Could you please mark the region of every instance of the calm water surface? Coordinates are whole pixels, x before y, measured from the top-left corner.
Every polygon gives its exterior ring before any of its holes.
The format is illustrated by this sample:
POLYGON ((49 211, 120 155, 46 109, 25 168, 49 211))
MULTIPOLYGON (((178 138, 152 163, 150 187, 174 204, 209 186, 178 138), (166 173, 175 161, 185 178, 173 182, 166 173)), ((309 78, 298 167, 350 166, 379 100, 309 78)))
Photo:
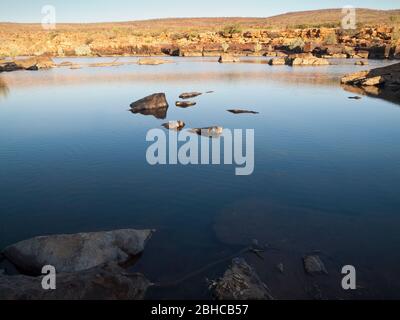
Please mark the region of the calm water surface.
MULTIPOLYGON (((316 282, 324 298, 400 298, 400 107, 380 99, 365 97, 361 100, 348 100, 351 95, 338 85, 341 75, 361 69, 350 59, 328 67, 291 68, 284 66, 269 67, 256 57, 239 64, 217 64, 214 58, 171 58, 172 63, 158 66, 127 65, 109 68, 56 69, 34 72, 23 71, 0 75, 0 247, 37 235, 129 228, 154 228, 158 230, 133 270, 143 272, 153 281, 165 285, 150 291, 149 298, 209 298, 205 278, 219 277, 230 263, 224 259, 245 247, 255 238, 274 247, 264 254, 265 261, 250 254, 244 255, 278 298, 313 298, 316 282), (233 166, 149 166, 144 155, 149 144, 145 139, 147 130, 160 127, 165 120, 128 112, 129 103, 155 92, 165 92, 170 104, 166 120, 184 120, 188 127, 220 126, 255 130, 255 173, 250 176, 235 176, 233 166), (330 275, 317 281, 304 275, 300 257, 317 249, 327 265, 330 275), (344 293, 340 288, 340 269, 348 263, 357 267, 360 289, 355 293, 344 293), (185 110, 173 105, 181 92, 215 91, 196 98, 197 106, 185 110), (239 108, 260 111, 260 115, 232 115, 226 109, 239 108), (181 282, 177 280, 218 260, 223 261, 181 282), (285 275, 277 274, 275 266, 282 261, 285 265, 285 275)), ((114 60, 112 58, 96 59, 63 59, 81 64, 114 60)), ((369 68, 386 65, 391 62, 371 61, 369 68)), ((120 61, 135 61, 137 58, 121 58, 120 61)))

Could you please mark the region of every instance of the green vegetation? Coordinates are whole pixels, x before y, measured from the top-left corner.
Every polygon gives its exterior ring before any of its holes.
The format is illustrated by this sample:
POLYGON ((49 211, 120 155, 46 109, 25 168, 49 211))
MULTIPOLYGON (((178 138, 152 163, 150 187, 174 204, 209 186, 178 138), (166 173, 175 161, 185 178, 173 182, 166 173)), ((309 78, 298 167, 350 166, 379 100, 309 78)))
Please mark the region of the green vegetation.
POLYGON ((181 33, 174 33, 169 37, 174 41, 180 40, 184 38, 185 38, 185 34, 181 33))
POLYGON ((337 39, 337 35, 334 33, 330 33, 325 39, 325 44, 330 45, 334 45, 338 43, 337 39))
POLYGON ((390 16, 389 19, 390 20, 390 24, 393 28, 392 39, 393 43, 397 43, 400 39, 400 15, 396 15, 398 16, 390 16))
POLYGON ((303 50, 304 46, 305 46, 305 42, 300 38, 296 38, 296 39, 291 40, 288 46, 290 50, 294 50, 298 49, 303 50))
POLYGON ((222 33, 232 35, 242 33, 242 29, 240 25, 238 24, 234 24, 232 25, 228 25, 223 28, 222 33))

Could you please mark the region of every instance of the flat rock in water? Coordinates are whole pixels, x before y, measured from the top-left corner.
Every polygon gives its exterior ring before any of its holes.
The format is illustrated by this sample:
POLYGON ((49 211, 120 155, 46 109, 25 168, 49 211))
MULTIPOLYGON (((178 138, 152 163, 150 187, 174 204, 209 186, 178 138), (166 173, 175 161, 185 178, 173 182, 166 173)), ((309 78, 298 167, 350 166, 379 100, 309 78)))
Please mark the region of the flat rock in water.
POLYGON ((303 259, 304 267, 307 274, 311 275, 315 275, 328 274, 327 270, 324 264, 318 255, 311 255, 309 256, 305 256, 303 259))
POLYGON ((171 130, 175 130, 177 131, 181 130, 185 127, 185 123, 183 121, 179 120, 177 121, 170 121, 166 123, 165 122, 162 126, 167 129, 171 130))
POLYGON ((61 273, 57 274, 56 283, 56 290, 42 290, 42 277, 31 277, 22 275, 10 276, 0 274, 0 300, 143 300, 148 287, 152 284, 141 274, 131 274, 127 273, 121 268, 115 265, 107 265, 80 272, 72 273, 61 273))
POLYGON ((224 54, 220 56, 218 62, 221 63, 231 63, 240 62, 240 58, 238 57, 233 56, 228 54, 224 54))
POLYGON ((231 110, 226 110, 229 112, 235 114, 259 114, 259 112, 252 111, 248 110, 236 109, 229 109, 231 110))
POLYGON ((279 57, 277 58, 273 58, 268 61, 268 64, 271 65, 285 65, 286 63, 286 61, 284 57, 279 57))
POLYGON ((214 282, 214 283, 211 287, 213 294, 217 300, 271 300, 273 299, 267 287, 260 279, 252 267, 248 265, 244 259, 240 258, 235 258, 229 268, 221 279, 214 282))
POLYGON ((363 99, 361 97, 357 96, 350 96, 352 97, 348 97, 348 99, 358 100, 363 99))
POLYGON ((5 258, 13 264, 20 270, 28 274, 40 274, 42 267, 46 265, 51 265, 55 267, 57 272, 73 272, 87 270, 106 263, 124 263, 143 251, 146 243, 150 238, 154 230, 142 230, 126 229, 106 232, 82 233, 67 235, 57 235, 37 237, 14 244, 6 248, 3 252, 5 258))
POLYGON ((190 130, 190 131, 199 135, 209 137, 213 137, 215 138, 221 136, 223 132, 223 127, 215 126, 211 126, 213 127, 199 128, 195 128, 190 130))
POLYGON ((168 103, 166 99, 165 93, 155 93, 132 103, 130 106, 133 112, 139 112, 144 110, 159 109, 165 109, 169 107, 168 103))
POLYGON ((177 101, 176 104, 177 107, 185 108, 189 107, 197 105, 196 104, 196 102, 188 101, 177 101))
POLYGON ((188 99, 196 97, 202 95, 202 93, 196 92, 191 92, 187 93, 182 93, 179 97, 179 98, 184 99, 188 99))
POLYGON ((168 61, 161 59, 141 58, 143 59, 139 59, 137 63, 140 65, 158 65, 168 63, 168 61))

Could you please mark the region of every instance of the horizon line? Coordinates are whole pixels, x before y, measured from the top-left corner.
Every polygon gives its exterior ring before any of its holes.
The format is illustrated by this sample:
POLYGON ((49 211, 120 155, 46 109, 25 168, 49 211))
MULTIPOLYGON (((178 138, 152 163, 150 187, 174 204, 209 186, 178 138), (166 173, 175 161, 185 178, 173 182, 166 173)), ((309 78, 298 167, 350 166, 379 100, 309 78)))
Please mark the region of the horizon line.
MULTIPOLYGON (((290 11, 282 13, 269 16, 258 16, 260 17, 252 16, 225 16, 191 17, 170 17, 154 18, 150 18, 134 20, 121 20, 107 21, 85 22, 62 22, 56 24, 60 25, 73 25, 88 24, 86 25, 95 24, 102 24, 125 23, 150 22, 151 21, 161 20, 200 19, 266 19, 294 13, 302 13, 318 11, 341 10, 344 8, 326 8, 324 9, 318 9, 295 11, 290 11)), ((0 24, 7 24, 30 25, 41 24, 41 22, 22 22, 4 21, 0 21, 0 24)), ((392 9, 376 9, 368 8, 356 7, 353 9, 360 10, 383 11, 387 12, 392 11, 400 11, 400 8, 392 9)))

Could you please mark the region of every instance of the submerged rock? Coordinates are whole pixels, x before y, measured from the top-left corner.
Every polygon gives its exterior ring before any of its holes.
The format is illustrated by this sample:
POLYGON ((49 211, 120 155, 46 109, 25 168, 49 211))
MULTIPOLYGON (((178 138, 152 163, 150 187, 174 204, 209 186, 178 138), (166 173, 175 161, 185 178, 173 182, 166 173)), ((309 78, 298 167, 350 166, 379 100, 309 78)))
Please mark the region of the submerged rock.
POLYGON ((308 255, 310 256, 305 256, 303 259, 304 268, 307 274, 311 275, 315 275, 328 274, 328 272, 324 264, 318 255, 308 255))
POLYGON ((168 61, 161 59, 143 58, 141 59, 139 59, 137 63, 140 65, 158 65, 168 63, 168 61))
POLYGON ((236 109, 229 109, 231 110, 226 110, 229 112, 235 114, 259 114, 259 112, 252 111, 248 110, 236 109))
POLYGON ((143 251, 146 243, 151 237, 153 230, 140 230, 127 229, 105 232, 82 233, 66 235, 57 235, 37 237, 14 244, 6 248, 3 252, 5 258, 15 265, 18 269, 29 274, 40 274, 41 270, 44 265, 51 265, 55 267, 58 272, 73 272, 85 270, 110 262, 123 263, 143 251))
POLYGON ((364 60, 359 60, 361 61, 357 61, 356 60, 355 65, 364 66, 369 64, 369 62, 364 60))
POLYGON ((224 54, 220 56, 218 62, 221 63, 231 63, 240 62, 240 58, 239 57, 231 56, 233 55, 224 54))
POLYGON ((187 108, 188 107, 194 106, 198 103, 191 101, 177 101, 176 104, 177 107, 187 108))
POLYGON ((68 61, 63 61, 65 62, 62 62, 58 64, 57 63, 57 67, 70 67, 74 65, 72 62, 68 61))
MULTIPOLYGON (((191 92, 187 93, 182 93, 179 97, 179 98, 184 99, 188 99, 196 97, 202 95, 202 93, 196 92, 191 92)), ((209 91, 208 93, 210 93, 209 91)))
POLYGON ((0 300, 143 300, 148 287, 152 284, 141 274, 134 274, 126 273, 123 269, 116 265, 106 265, 88 270, 74 273, 61 273, 57 274, 56 283, 56 290, 42 290, 42 277, 31 277, 22 275, 12 276, 5 275, 0 273, 0 300))
POLYGON ((217 300, 272 300, 273 298, 269 291, 268 287, 262 282, 252 267, 248 265, 244 259, 240 258, 234 258, 232 264, 221 279, 214 281, 211 287, 213 294, 217 300))
POLYGON ((166 123, 165 122, 162 126, 166 128, 166 129, 179 131, 181 130, 185 127, 185 123, 183 121, 179 120, 177 121, 170 121, 166 123))
POLYGON ((358 100, 363 99, 361 97, 357 96, 352 96, 350 97, 347 98, 350 99, 358 100))
POLYGON ((165 93, 156 93, 151 95, 132 103, 130 106, 133 112, 138 112, 146 110, 159 109, 165 109, 169 107, 168 103, 166 99, 165 93))

